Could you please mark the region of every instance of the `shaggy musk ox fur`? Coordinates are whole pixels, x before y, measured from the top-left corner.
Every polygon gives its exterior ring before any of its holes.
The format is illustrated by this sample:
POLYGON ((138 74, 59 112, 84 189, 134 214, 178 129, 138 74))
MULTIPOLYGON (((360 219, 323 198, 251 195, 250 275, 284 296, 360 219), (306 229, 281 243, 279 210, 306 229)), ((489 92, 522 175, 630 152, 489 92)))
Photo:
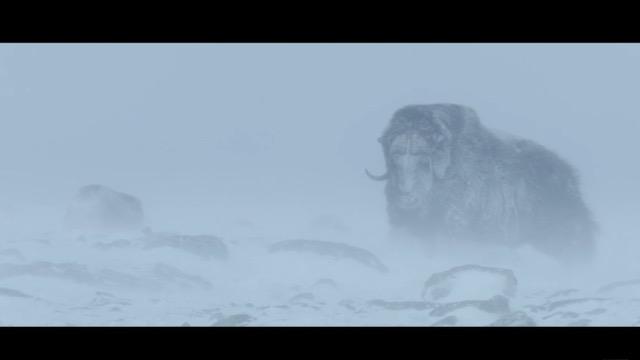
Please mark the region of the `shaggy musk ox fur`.
POLYGON ((592 254, 596 227, 581 196, 577 176, 569 164, 547 149, 531 141, 510 136, 498 135, 484 127, 473 110, 465 106, 450 104, 406 106, 395 113, 389 125, 379 140, 383 148, 387 170, 384 175, 376 176, 366 171, 369 178, 386 182, 387 211, 392 228, 405 230, 428 241, 444 241, 448 243, 491 243, 515 246, 527 243, 543 252, 563 260, 586 260, 592 254))

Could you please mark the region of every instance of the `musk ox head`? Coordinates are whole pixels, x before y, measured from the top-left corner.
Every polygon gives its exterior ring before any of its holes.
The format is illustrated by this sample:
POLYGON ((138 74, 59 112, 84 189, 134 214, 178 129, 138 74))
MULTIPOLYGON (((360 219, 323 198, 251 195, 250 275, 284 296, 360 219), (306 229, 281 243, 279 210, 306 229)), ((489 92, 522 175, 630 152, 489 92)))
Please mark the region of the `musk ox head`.
POLYGON ((388 127, 378 140, 383 148, 387 170, 384 175, 375 176, 365 169, 366 174, 373 180, 387 181, 387 194, 390 207, 407 210, 423 208, 441 181, 447 177, 457 155, 454 151, 463 140, 465 133, 473 132, 475 127, 479 126, 476 114, 472 109, 463 106, 450 104, 435 104, 433 105, 414 105, 403 107, 394 114, 388 127))

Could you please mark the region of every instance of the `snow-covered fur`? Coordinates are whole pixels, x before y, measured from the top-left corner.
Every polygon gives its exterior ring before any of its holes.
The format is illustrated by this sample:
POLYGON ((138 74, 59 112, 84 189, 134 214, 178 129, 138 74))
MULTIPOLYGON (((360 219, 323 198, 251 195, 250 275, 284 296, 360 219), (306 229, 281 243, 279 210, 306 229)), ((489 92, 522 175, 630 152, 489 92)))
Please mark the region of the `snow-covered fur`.
POLYGON ((513 246, 527 243, 548 254, 561 259, 572 260, 589 258, 593 250, 596 227, 581 196, 577 175, 570 165, 551 151, 529 140, 499 135, 488 130, 481 124, 475 112, 468 107, 452 104, 409 105, 397 111, 379 141, 382 145, 386 161, 387 173, 374 179, 387 181, 385 190, 390 224, 397 229, 403 229, 426 240, 441 240, 450 243, 495 243, 513 246))

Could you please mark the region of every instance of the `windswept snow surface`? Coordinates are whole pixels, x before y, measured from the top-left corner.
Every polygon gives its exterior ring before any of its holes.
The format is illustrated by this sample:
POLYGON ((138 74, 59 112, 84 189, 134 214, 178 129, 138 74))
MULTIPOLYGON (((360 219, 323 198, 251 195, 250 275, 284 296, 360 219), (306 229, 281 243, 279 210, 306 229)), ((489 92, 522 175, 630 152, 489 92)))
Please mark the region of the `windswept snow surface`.
POLYGON ((315 239, 314 250, 326 245, 330 251, 273 251, 274 244, 287 240, 279 237, 209 236, 190 234, 151 233, 146 231, 105 235, 83 235, 66 231, 51 232, 37 236, 22 234, 2 243, 0 250, 0 325, 7 326, 286 326, 300 325, 305 326, 535 326, 640 325, 640 279, 615 278, 595 267, 567 268, 529 249, 522 249, 507 255, 497 250, 466 257, 434 255, 406 243, 401 246, 384 237, 359 236, 353 232, 327 241, 315 239), (388 271, 382 271, 361 261, 358 254, 367 254, 388 271))

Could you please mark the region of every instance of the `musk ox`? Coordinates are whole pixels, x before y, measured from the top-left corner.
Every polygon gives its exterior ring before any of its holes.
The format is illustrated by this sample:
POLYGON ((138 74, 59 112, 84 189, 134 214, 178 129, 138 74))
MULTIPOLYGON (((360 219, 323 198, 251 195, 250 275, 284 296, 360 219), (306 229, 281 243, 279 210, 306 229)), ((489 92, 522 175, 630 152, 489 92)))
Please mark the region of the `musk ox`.
POLYGON ((560 260, 587 260, 593 252, 596 226, 581 196, 577 175, 570 165, 551 151, 531 141, 508 135, 499 135, 485 128, 472 108, 454 104, 408 105, 395 112, 389 125, 379 139, 383 149, 387 170, 384 175, 375 176, 365 169, 366 174, 372 179, 386 182, 387 213, 392 227, 406 231, 427 241, 462 244, 492 243, 513 246, 527 244, 560 260))
POLYGON ((131 195, 119 192, 102 185, 89 185, 81 188, 76 195, 65 216, 65 224, 68 229, 102 233, 108 233, 122 231, 130 231, 140 230, 144 224, 144 214, 140 200, 131 195))

